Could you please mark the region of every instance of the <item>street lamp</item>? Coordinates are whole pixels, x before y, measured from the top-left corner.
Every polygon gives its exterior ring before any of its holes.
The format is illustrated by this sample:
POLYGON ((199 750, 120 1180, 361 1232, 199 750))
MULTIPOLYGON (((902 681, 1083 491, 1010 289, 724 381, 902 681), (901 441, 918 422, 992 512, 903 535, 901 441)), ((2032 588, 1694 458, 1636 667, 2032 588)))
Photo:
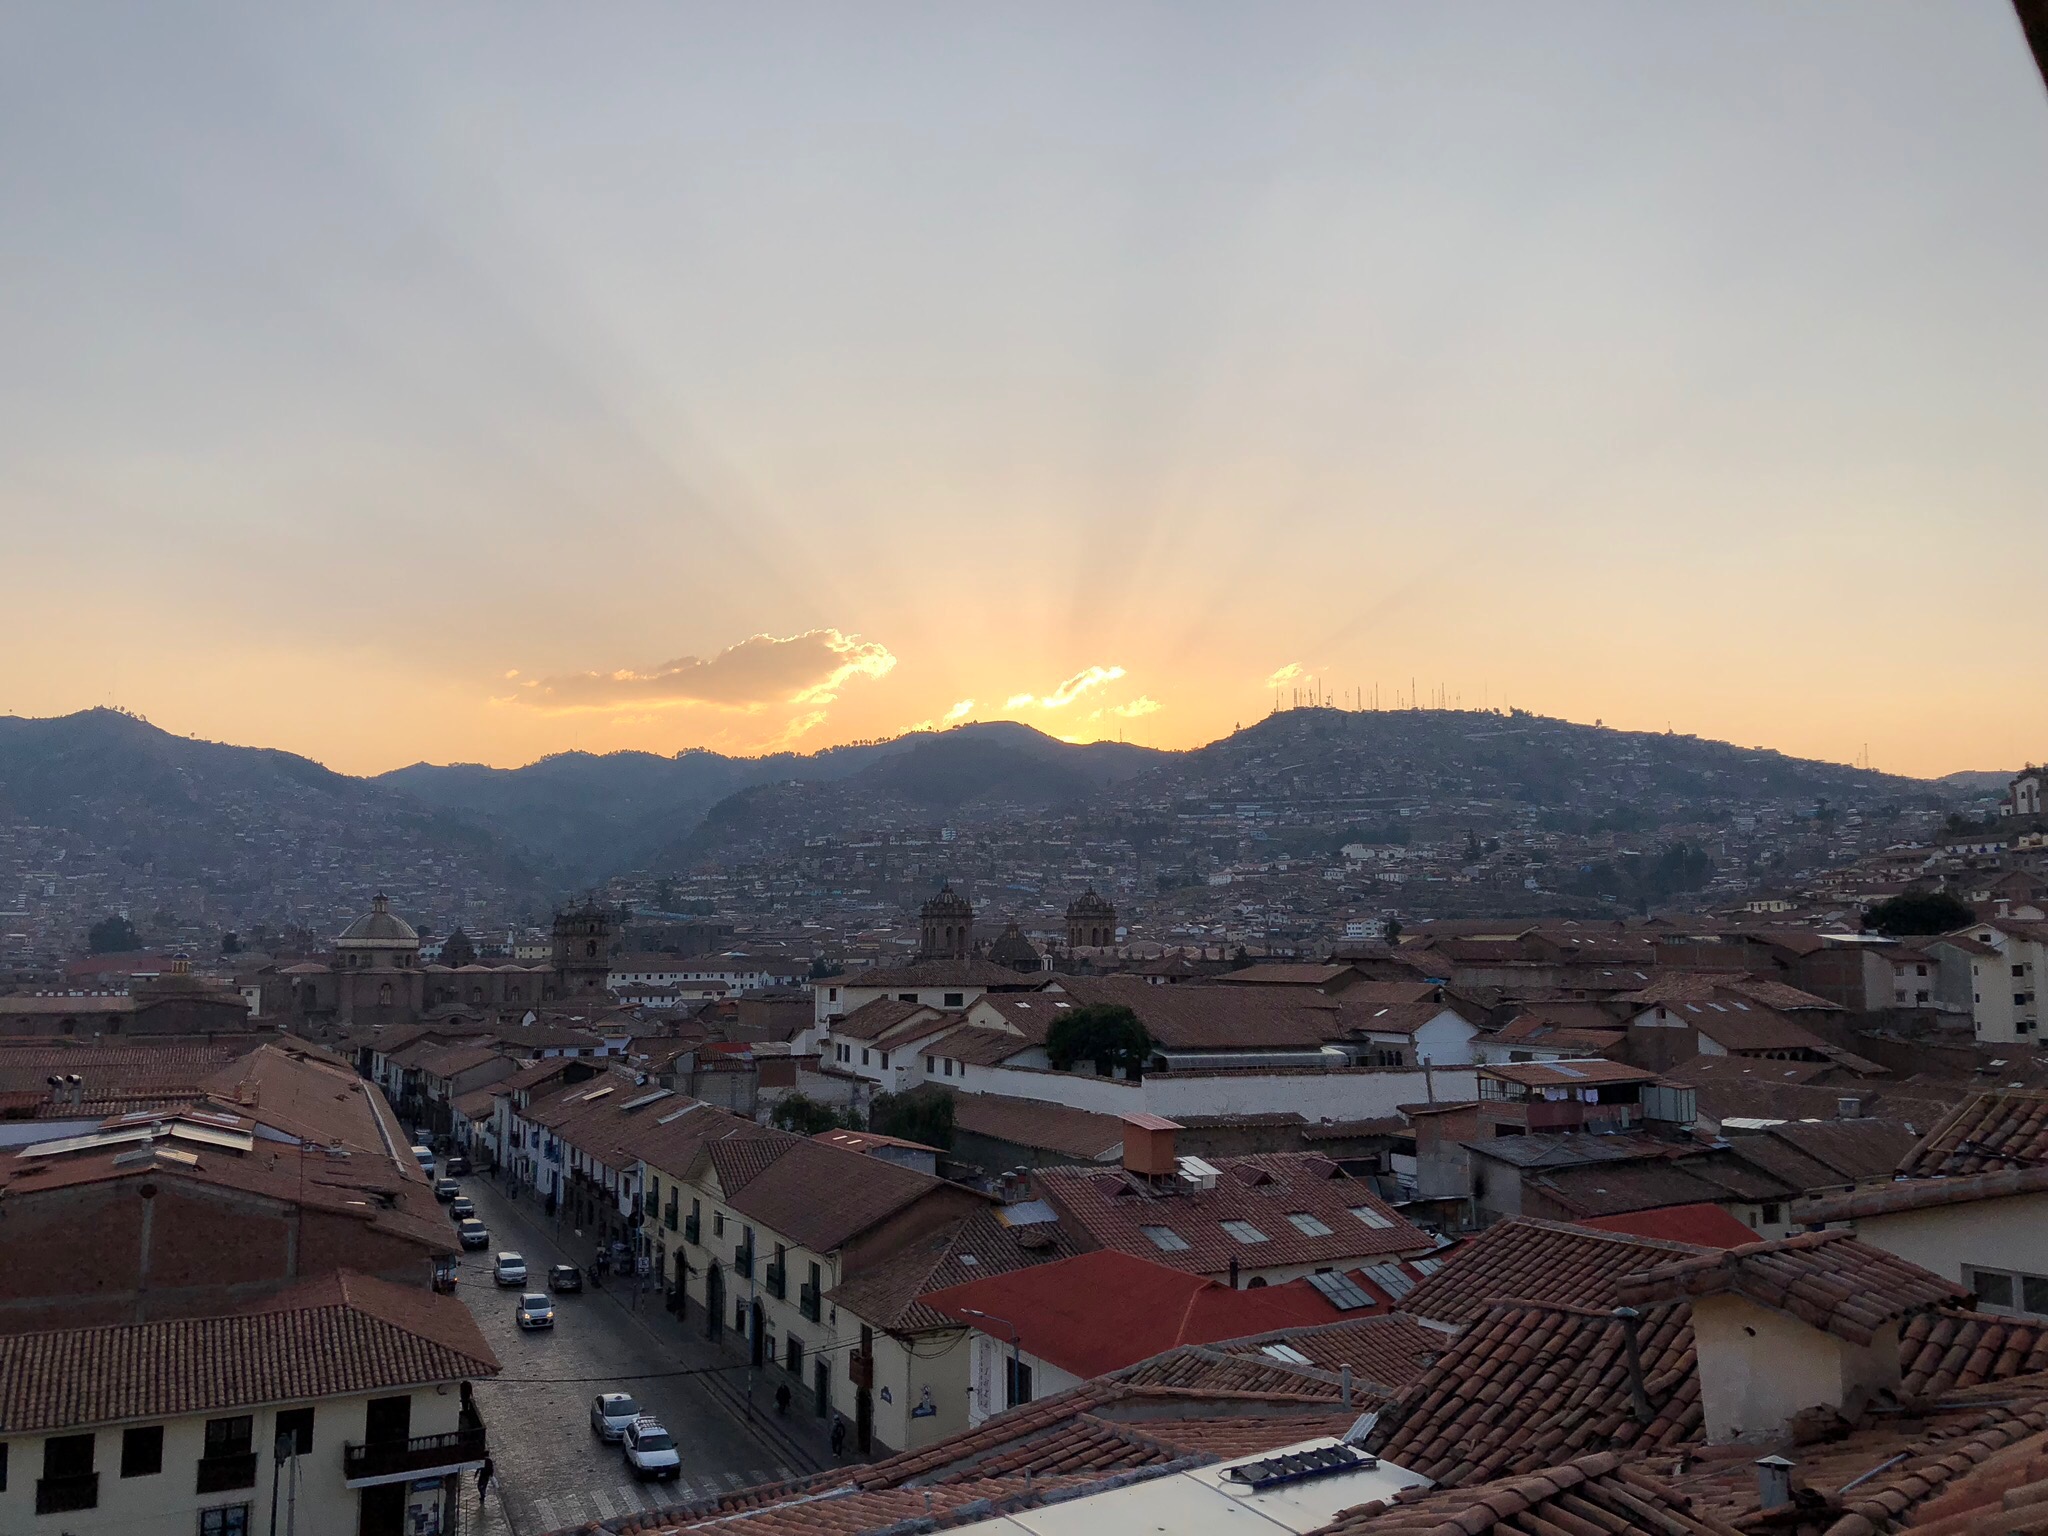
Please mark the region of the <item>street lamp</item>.
POLYGON ((962 1313, 1001 1325, 1009 1330, 1011 1372, 1006 1395, 1010 1400, 1005 1406, 1018 1406, 1022 1382, 1020 1359, 1020 1334, 1015 1324, 1009 1320, 977 1309, 964 1307, 959 1309, 962 1313))

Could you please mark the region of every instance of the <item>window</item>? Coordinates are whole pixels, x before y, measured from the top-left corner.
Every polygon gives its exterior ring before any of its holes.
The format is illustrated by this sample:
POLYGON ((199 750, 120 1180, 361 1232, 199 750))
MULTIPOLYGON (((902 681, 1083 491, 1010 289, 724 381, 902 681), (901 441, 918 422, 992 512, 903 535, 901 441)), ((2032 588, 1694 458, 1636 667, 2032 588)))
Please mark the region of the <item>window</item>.
POLYGON ((5 1493, 7 1486, 7 1457, 8 1447, 6 1443, 0 1441, 0 1493, 5 1493))
POLYGON ((713 1219, 713 1231, 715 1237, 723 1237, 725 1232, 725 1215, 721 1212, 715 1212, 713 1219))
POLYGON ((802 1341, 794 1335, 785 1335, 785 1368, 790 1374, 800 1377, 802 1372, 804 1351, 802 1341))
POLYGON ((1241 1220, 1226 1220, 1219 1223, 1225 1234, 1237 1241, 1249 1244, 1263 1243, 1269 1240, 1263 1232, 1248 1222, 1241 1220))
POLYGON ((1005 1388, 1006 1406, 1012 1407, 1032 1402, 1032 1367, 1013 1356, 1005 1356, 1005 1388))
POLYGON ((865 1066, 870 1064, 870 1053, 869 1049, 864 1047, 861 1052, 861 1064, 865 1066))
POLYGON ((198 1528, 199 1536, 249 1536, 250 1527, 249 1520, 250 1505, 244 1504, 217 1507, 200 1511, 198 1528))
POLYGON ((944 995, 944 1006, 951 1008, 957 1008, 964 1005, 964 993, 956 992, 949 992, 944 995))
POLYGON ((1310 1358, 1294 1347, 1283 1343, 1263 1346, 1260 1352, 1269 1358, 1288 1363, 1304 1365, 1311 1364, 1310 1358))
POLYGON ((1965 1266, 1964 1276, 1982 1307, 2048 1316, 2048 1277, 1965 1266))
POLYGON ((836 986, 828 989, 828 1001, 837 1001, 839 996, 839 990, 836 986))
POLYGON ((953 1075, 954 1064, 952 1059, 946 1059, 944 1065, 944 1076, 949 1077, 953 1075))
POLYGON ((1349 1208, 1350 1214, 1369 1228, 1380 1229, 1389 1229, 1395 1224, 1387 1215, 1370 1206, 1361 1205, 1349 1208))
POLYGON ((158 1425, 128 1428, 123 1434, 120 1476, 126 1478, 155 1475, 162 1471, 163 1427, 158 1425))
POLYGON ((2011 965, 2011 975, 2016 978, 2024 976, 2024 966, 2017 964, 2011 965))
POLYGON ((736 1299, 734 1305, 734 1319, 733 1326, 736 1333, 743 1338, 747 1335, 747 1305, 744 1299, 736 1299))
POLYGON ((879 1058, 879 1066, 885 1070, 889 1067, 889 1053, 885 1051, 880 1053, 879 1058))
POLYGON ((1287 1219, 1297 1230, 1306 1235, 1313 1236, 1332 1235, 1332 1229, 1317 1217, 1308 1212, 1293 1212, 1288 1214, 1287 1219))
POLYGON ((242 1456, 250 1454, 253 1431, 253 1417, 246 1415, 207 1420, 204 1434, 204 1456, 208 1458, 242 1456))
POLYGON ((1760 1217, 1762 1222, 1767 1225, 1779 1224, 1783 1218, 1782 1207, 1779 1203, 1771 1202, 1766 1202, 1761 1207, 1760 1217))
POLYGON ((1191 1245, 1169 1226, 1141 1226, 1140 1230, 1159 1250, 1168 1252, 1187 1251, 1191 1245))
POLYGON ((274 1443, 280 1445, 289 1439, 290 1445, 285 1454, 308 1455, 313 1451, 314 1408, 309 1407, 281 1411, 277 1415, 274 1443))
POLYGON ((924 1069, 928 1075, 935 1071, 935 1056, 928 1054, 924 1058, 924 1069))

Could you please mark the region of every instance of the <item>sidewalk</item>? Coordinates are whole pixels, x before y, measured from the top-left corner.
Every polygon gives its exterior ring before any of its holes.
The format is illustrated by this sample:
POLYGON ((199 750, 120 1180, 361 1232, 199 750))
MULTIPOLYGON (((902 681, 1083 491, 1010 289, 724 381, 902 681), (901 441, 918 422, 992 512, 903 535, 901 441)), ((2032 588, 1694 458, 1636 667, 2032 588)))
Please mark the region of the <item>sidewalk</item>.
POLYGON ((486 1177, 484 1181, 514 1220, 585 1272, 586 1297, 605 1299, 665 1353, 678 1357, 686 1368, 705 1372, 698 1378, 716 1400, 784 1462, 804 1473, 859 1464, 864 1459, 850 1453, 835 1457, 830 1448, 830 1421, 813 1413, 809 1389, 776 1366, 754 1370, 727 1330, 724 1344, 706 1339, 704 1309, 693 1301, 685 1318, 678 1320, 667 1312, 652 1276, 644 1277, 645 1289, 640 1289, 636 1277, 613 1274, 600 1287, 591 1283, 598 1241, 551 1217, 525 1192, 515 1197, 506 1184, 486 1177), (792 1402, 786 1415, 776 1414, 775 1391, 782 1383, 790 1385, 792 1402))

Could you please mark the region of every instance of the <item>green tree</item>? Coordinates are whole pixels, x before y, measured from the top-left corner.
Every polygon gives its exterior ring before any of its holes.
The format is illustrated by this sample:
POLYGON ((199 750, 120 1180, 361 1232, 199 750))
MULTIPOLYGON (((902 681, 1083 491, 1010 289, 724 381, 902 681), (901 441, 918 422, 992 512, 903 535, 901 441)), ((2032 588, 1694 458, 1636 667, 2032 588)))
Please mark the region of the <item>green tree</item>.
POLYGON ((1046 1048, 1052 1067, 1065 1072, 1082 1060, 1092 1061, 1099 1075, 1114 1076, 1119 1068, 1128 1078, 1139 1078, 1154 1049, 1154 1042, 1136 1014, 1127 1006, 1116 1004, 1094 1004, 1062 1013, 1050 1029, 1046 1048))
POLYGON ((810 978, 814 980, 823 979, 843 974, 844 969, 841 964, 820 954, 812 961, 809 971, 810 978))
POLYGON ((1878 903, 1865 911, 1866 926, 1889 936, 1932 935, 1953 932, 1975 921, 1975 913, 1971 907, 1948 891, 1909 891, 1878 903))
POLYGON ((1390 946, 1398 945, 1402 930, 1402 926, 1397 917, 1389 916, 1384 920, 1383 929, 1385 942, 1390 946))
POLYGON ((770 1123, 780 1128, 800 1135, 811 1136, 847 1126, 847 1120, 829 1106, 812 1099, 801 1093, 794 1093, 778 1101, 771 1110, 770 1123))
POLYGON ((88 938, 90 951, 94 954, 120 953, 139 949, 142 942, 138 931, 126 916, 110 915, 90 927, 88 938))
POLYGON ((955 1106, 953 1098, 946 1093, 914 1091, 900 1095, 878 1094, 870 1107, 869 1128, 878 1133, 949 1151, 954 1142, 955 1106))

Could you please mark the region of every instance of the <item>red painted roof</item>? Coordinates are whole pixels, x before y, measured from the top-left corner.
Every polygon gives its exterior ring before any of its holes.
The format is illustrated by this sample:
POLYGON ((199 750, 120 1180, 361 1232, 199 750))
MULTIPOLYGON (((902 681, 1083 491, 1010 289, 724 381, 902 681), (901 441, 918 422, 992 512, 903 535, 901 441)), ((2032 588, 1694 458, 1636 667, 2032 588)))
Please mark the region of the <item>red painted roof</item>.
POLYGON ((1758 1234, 1717 1205, 1702 1203, 1658 1208, 1580 1220, 1577 1225, 1599 1230, 1725 1250, 1755 1241, 1758 1234))
POLYGON ((1007 1342, 1011 1331, 1002 1324, 970 1313, 971 1308, 1014 1326, 1021 1350, 1086 1379, 1128 1366, 1172 1348, 1337 1321, 1341 1315, 1306 1280, 1236 1291, 1210 1280, 1114 1250, 1100 1250, 1060 1261, 977 1280, 926 1295, 925 1304, 1007 1342))

